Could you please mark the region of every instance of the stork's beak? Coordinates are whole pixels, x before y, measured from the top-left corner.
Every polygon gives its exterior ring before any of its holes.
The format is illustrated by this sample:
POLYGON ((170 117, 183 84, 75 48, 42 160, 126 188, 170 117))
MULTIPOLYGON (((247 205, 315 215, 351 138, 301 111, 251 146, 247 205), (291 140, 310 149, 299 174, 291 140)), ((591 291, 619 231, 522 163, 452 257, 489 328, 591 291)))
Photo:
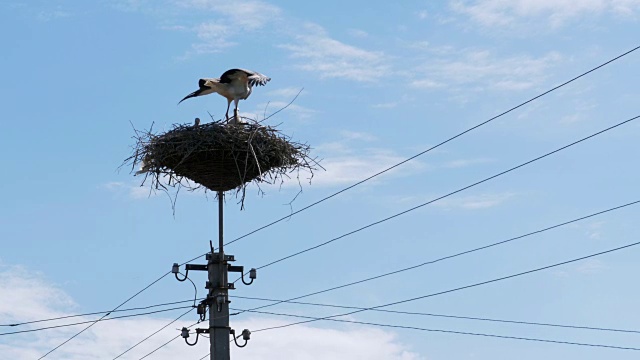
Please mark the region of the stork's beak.
POLYGON ((178 105, 185 100, 189 98, 195 97, 199 96, 202 91, 201 89, 198 90, 193 92, 184 97, 183 99, 179 101, 178 105))

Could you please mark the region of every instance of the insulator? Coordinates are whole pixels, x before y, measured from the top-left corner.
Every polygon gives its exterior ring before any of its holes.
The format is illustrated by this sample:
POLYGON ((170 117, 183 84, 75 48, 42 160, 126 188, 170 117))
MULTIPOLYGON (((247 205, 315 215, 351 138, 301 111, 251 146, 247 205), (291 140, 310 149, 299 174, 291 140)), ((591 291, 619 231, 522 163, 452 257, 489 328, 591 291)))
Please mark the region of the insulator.
POLYGON ((202 303, 199 303, 197 307, 197 312, 200 316, 201 315, 206 313, 206 304, 202 303))

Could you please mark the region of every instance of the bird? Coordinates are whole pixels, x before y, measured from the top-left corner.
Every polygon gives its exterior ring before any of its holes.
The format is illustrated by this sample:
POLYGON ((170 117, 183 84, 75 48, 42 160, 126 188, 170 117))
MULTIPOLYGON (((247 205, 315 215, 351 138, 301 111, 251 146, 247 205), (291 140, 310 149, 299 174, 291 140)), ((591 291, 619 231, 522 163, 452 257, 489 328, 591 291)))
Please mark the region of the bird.
POLYGON ((199 89, 185 96, 178 104, 189 98, 207 95, 213 93, 217 93, 226 98, 228 102, 227 110, 225 114, 227 122, 229 122, 229 117, 228 113, 232 100, 235 104, 234 113, 234 123, 239 122, 238 115, 238 106, 239 100, 246 100, 252 92, 252 87, 258 85, 263 86, 272 79, 262 74, 249 70, 236 68, 225 71, 220 78, 205 78, 199 79, 199 89))
POLYGON ((195 118, 194 125, 194 127, 198 127, 201 121, 200 118, 195 118))

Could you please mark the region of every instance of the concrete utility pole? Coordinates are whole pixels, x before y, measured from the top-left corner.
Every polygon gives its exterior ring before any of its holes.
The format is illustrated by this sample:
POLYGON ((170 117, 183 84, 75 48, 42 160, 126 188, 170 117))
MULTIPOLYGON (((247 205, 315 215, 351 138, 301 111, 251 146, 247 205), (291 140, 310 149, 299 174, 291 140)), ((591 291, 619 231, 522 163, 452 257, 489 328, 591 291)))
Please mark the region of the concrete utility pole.
POLYGON ((187 340, 189 336, 189 328, 182 327, 182 336, 187 344, 192 346, 196 344, 200 333, 209 333, 210 345, 210 360, 230 360, 230 344, 232 340, 239 347, 245 347, 250 337, 250 331, 246 329, 242 331, 241 335, 245 341, 243 345, 238 344, 235 331, 229 327, 229 303, 228 290, 236 289, 234 283, 228 283, 228 272, 237 272, 241 274, 242 282, 247 285, 251 284, 256 277, 256 268, 249 271, 250 281, 246 282, 244 278, 244 266, 233 266, 228 263, 235 261, 234 256, 224 254, 223 225, 223 215, 224 195, 223 191, 218 191, 218 210, 219 241, 217 253, 211 246, 211 252, 206 255, 207 265, 186 264, 185 269, 186 273, 183 278, 179 278, 179 264, 173 263, 172 271, 178 280, 183 282, 187 279, 189 270, 208 271, 208 279, 206 286, 208 293, 207 298, 197 306, 199 316, 203 321, 206 314, 206 308, 209 307, 209 325, 208 329, 196 328, 196 341, 191 343, 187 340))
POLYGON ((223 228, 223 211, 224 193, 218 190, 219 234, 219 244, 217 253, 212 252, 208 260, 209 298, 213 299, 214 303, 210 304, 209 315, 210 347, 210 360, 230 360, 230 341, 229 310, 228 291, 229 287, 228 280, 228 261, 234 261, 233 256, 228 256, 224 254, 223 228))

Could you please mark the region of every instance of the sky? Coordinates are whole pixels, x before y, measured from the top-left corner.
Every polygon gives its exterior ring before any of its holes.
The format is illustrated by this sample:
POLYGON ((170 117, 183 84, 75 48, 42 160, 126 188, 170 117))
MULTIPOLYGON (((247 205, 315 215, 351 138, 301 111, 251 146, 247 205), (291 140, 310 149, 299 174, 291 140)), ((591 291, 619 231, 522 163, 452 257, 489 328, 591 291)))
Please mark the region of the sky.
MULTIPOLYGON (((179 192, 174 213, 169 195, 151 189, 121 164, 132 152, 134 129, 168 130, 174 124, 223 117, 227 102, 216 94, 176 103, 195 88, 200 77, 217 77, 230 68, 248 68, 273 78, 239 105, 241 115, 259 119, 285 106, 303 89, 292 105, 265 122, 295 140, 309 144, 325 169, 278 186, 249 186, 243 211, 233 193, 226 195, 225 238, 230 241, 317 201, 470 128, 639 45, 640 0, 497 0, 389 1, 135 0, 0 0, 0 90, 3 118, 0 130, 1 183, 0 230, 0 325, 112 309, 180 263, 205 253, 217 234, 217 203, 210 192, 179 192)), ((269 303, 236 297, 287 299, 346 284, 532 232, 640 199, 638 167, 640 120, 632 121, 528 165, 313 250, 259 270, 255 283, 232 290, 231 308, 248 309, 269 303)), ((640 51, 635 51, 565 86, 402 165, 274 225, 243 238, 224 249, 246 268, 259 267, 437 198, 639 115, 637 78, 640 51)), ((231 347, 233 359, 376 359, 429 360, 452 359, 637 359, 637 351, 459 334, 476 333, 624 347, 636 347, 640 334, 551 327, 366 311, 339 319, 459 332, 430 332, 361 324, 320 321, 261 332, 254 330, 296 322, 296 318, 247 312, 231 317, 231 327, 255 331, 246 348, 231 347)), ((630 248, 509 279, 387 307, 391 310, 640 331, 636 279, 640 249, 630 248)), ((306 298, 301 301, 345 306, 370 307, 422 296, 531 270, 640 241, 639 205, 633 205, 481 251, 306 298)), ((46 357, 50 359, 112 359, 163 326, 167 327, 120 358, 136 360, 178 335, 180 328, 198 321, 193 312, 168 325, 187 310, 176 310, 100 322, 46 357)), ((70 319, 12 327, 0 326, 0 359, 35 360, 83 328, 84 324, 5 336, 1 333, 96 319, 94 314, 70 319)), ((194 286, 167 275, 122 307, 129 308, 193 299, 194 286)), ((198 359, 208 354, 208 340, 202 338, 191 348, 179 338, 146 359, 198 359)), ((295 304, 281 304, 263 310, 292 315, 320 317, 347 312, 341 309, 295 304)), ((191 273, 199 297, 204 294, 205 273, 191 273)))

